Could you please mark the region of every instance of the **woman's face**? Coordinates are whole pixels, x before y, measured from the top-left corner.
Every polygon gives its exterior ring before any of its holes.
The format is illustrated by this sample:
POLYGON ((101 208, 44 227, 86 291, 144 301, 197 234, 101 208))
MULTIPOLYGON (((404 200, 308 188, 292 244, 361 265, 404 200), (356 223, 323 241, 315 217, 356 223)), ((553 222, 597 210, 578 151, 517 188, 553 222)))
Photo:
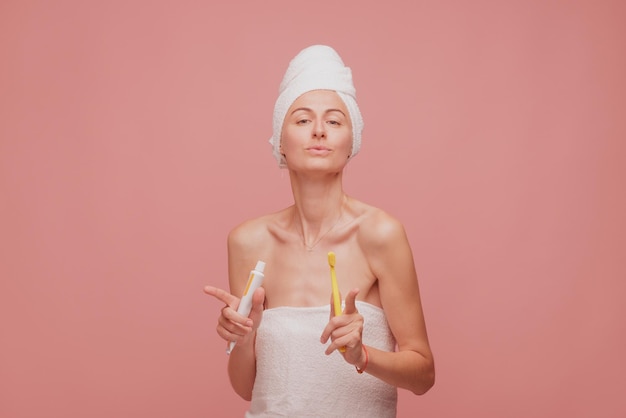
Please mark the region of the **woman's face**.
POLYGON ((289 169, 299 170, 306 169, 310 170, 339 171, 345 166, 352 151, 352 128, 350 116, 344 103, 336 92, 328 90, 316 90, 305 93, 296 99, 287 112, 282 129, 280 150, 285 157, 289 169))

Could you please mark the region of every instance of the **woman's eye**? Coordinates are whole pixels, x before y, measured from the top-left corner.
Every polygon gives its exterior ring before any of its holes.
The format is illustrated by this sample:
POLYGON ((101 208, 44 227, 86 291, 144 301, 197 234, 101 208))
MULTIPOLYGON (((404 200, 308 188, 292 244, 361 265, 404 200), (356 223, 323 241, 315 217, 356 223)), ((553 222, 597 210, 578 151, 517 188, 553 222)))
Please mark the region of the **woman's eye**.
POLYGON ((295 123, 300 124, 305 124, 310 121, 306 119, 300 119, 295 123))
POLYGON ((332 125, 340 125, 340 122, 335 120, 329 120, 328 123, 332 125))

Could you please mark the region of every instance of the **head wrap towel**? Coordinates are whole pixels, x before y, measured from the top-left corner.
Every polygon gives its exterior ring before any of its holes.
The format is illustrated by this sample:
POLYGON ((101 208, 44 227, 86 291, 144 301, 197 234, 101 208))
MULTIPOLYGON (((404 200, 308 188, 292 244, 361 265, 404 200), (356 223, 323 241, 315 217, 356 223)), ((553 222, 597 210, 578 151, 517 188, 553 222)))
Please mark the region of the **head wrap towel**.
POLYGON ((281 168, 286 167, 286 162, 280 151, 280 141, 283 122, 289 108, 298 97, 307 92, 314 90, 332 90, 338 93, 348 110, 352 124, 353 136, 353 144, 350 159, 359 152, 361 144, 361 135, 363 127, 363 120, 356 102, 356 92, 352 80, 352 74, 350 68, 344 65, 343 61, 334 49, 328 46, 320 45, 314 45, 304 49, 292 59, 279 87, 279 96, 275 104, 273 119, 273 135, 270 139, 274 156, 277 160, 281 168))

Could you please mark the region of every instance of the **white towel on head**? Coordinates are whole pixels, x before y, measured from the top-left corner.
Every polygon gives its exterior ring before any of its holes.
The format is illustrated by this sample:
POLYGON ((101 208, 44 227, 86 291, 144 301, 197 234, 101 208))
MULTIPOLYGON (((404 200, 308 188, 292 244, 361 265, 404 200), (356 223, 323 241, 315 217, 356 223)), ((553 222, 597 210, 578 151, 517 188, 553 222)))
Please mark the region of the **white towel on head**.
MULTIPOLYGON (((330 306, 316 307, 280 307, 266 310, 257 333, 256 346, 257 368, 251 403, 245 418, 296 417, 343 417, 366 418, 392 418, 396 416, 398 389, 366 373, 358 374, 353 366, 345 362, 340 353, 335 352, 328 356, 324 354, 325 346, 320 343, 319 338, 329 319, 330 306)), ((363 302, 357 302, 357 308, 364 318, 363 340, 365 345, 392 352, 395 348, 395 341, 388 326, 383 309, 363 302)))
POLYGON ((275 104, 273 122, 273 135, 270 139, 274 156, 277 160, 281 168, 286 167, 286 162, 279 149, 283 122, 289 108, 297 98, 308 91, 317 90, 331 90, 336 91, 345 104, 351 119, 353 132, 353 144, 350 159, 359 152, 361 145, 361 136, 363 128, 363 120, 356 101, 356 91, 353 84, 351 69, 344 64, 341 58, 333 48, 323 45, 314 45, 304 49, 292 59, 279 87, 279 96, 275 104))

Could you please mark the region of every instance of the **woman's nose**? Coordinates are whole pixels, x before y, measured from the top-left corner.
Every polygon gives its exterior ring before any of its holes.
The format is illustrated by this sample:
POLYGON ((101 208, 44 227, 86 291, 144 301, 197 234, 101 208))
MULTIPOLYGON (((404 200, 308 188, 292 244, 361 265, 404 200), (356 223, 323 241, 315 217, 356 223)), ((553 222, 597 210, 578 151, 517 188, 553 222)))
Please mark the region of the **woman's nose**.
POLYGON ((325 128, 324 122, 320 120, 321 121, 317 121, 314 123, 313 132, 313 137, 316 138, 324 138, 326 137, 325 128))

